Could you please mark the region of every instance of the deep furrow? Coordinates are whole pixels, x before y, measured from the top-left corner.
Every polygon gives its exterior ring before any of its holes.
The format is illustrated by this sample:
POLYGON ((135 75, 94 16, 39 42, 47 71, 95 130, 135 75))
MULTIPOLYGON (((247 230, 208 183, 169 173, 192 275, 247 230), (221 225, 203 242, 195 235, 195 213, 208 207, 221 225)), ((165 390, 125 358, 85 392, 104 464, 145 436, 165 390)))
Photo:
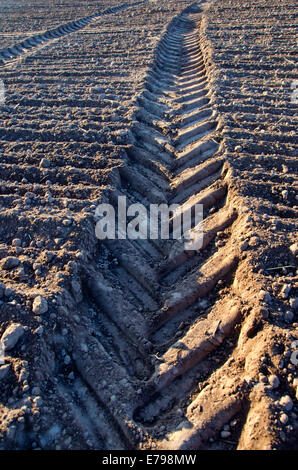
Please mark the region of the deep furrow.
MULTIPOLYGON (((226 171, 219 144, 213 138, 218 128, 217 116, 210 104, 210 93, 199 36, 201 8, 192 7, 173 20, 156 50, 154 63, 146 78, 142 94, 136 101, 138 108, 134 115, 135 121, 131 128, 134 141, 127 150, 127 158, 119 169, 122 188, 107 197, 116 208, 118 195, 126 195, 130 201, 146 204, 179 203, 181 209, 172 211, 170 222, 170 233, 180 217, 188 212, 194 217, 197 204, 203 204, 205 220, 200 249, 186 251, 180 240, 139 240, 106 240, 105 244, 120 265, 112 270, 121 287, 123 298, 129 299, 138 311, 146 338, 152 339, 155 354, 163 353, 159 356, 160 364, 148 381, 141 401, 135 408, 134 419, 144 426, 161 420, 163 416, 187 399, 196 385, 197 371, 210 353, 219 348, 232 333, 241 316, 240 304, 236 297, 225 305, 216 307, 216 296, 214 291, 218 282, 229 282, 237 266, 238 257, 230 240, 229 229, 238 217, 232 203, 227 201, 228 186, 225 180, 226 171), (176 344, 175 323, 186 316, 193 324, 176 344), (196 307, 199 301, 204 303, 208 296, 210 304, 210 312, 206 318, 196 323, 196 307), (225 247, 219 250, 214 244, 214 238, 226 231, 227 238, 225 247), (167 338, 166 349, 161 343, 159 337, 167 338), (183 388, 178 384, 182 375, 184 379, 183 388), (174 392, 177 386, 181 388, 179 395, 174 392)), ((194 225, 191 234, 196 235, 200 228, 194 225)), ((114 305, 107 308, 115 316, 114 305)))

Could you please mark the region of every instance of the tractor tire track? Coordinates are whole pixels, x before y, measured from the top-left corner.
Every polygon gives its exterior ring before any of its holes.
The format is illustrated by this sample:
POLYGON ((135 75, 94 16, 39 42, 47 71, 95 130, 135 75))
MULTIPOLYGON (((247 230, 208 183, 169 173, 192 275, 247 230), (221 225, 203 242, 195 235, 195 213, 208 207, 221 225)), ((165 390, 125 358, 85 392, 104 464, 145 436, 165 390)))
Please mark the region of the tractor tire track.
POLYGON ((14 64, 21 57, 30 55, 50 44, 71 33, 76 32, 84 28, 88 25, 95 19, 105 15, 114 14, 129 8, 138 6, 143 1, 130 4, 124 4, 117 7, 110 8, 98 14, 85 17, 63 24, 53 29, 48 30, 40 34, 33 35, 18 43, 4 49, 0 50, 0 68, 14 64))
MULTIPOLYGON (((209 355, 219 348, 227 361, 233 348, 227 352, 222 346, 234 336, 235 327, 241 321, 242 301, 229 285, 238 264, 238 256, 233 243, 231 229, 237 218, 237 211, 229 197, 229 174, 220 145, 220 120, 212 107, 212 98, 199 35, 201 15, 201 8, 195 5, 188 8, 172 21, 156 49, 153 65, 147 76, 143 91, 137 100, 138 106, 131 130, 134 142, 128 149, 126 159, 120 169, 120 188, 107 195, 105 200, 116 206, 118 196, 126 196, 129 203, 155 204, 180 202, 183 214, 187 209, 194 213, 195 204, 204 204, 204 230, 201 250, 186 251, 179 240, 104 240, 105 248, 117 262, 117 267, 110 268, 118 287, 110 283, 107 298, 101 286, 98 291, 102 309, 120 325, 124 317, 129 322, 120 327, 123 333, 139 347, 152 352, 153 373, 139 383, 142 394, 136 400, 131 419, 149 436, 173 416, 190 397, 196 387, 201 370, 207 378, 218 370, 210 364, 209 355), (226 284, 227 296, 219 301, 215 290, 218 283, 226 284), (224 247, 213 243, 218 235, 225 235, 224 247), (134 339, 127 336, 133 331, 134 339)), ((224 398, 213 419, 210 435, 216 433, 222 425, 222 414, 228 421, 241 407, 240 395, 230 406, 224 398), (228 413, 223 413, 226 405, 229 409, 228 413)), ((157 446, 171 448, 191 448, 201 430, 194 426, 193 432, 177 440, 174 428, 167 439, 167 445, 161 440, 157 446)), ((100 285, 104 285, 107 274, 103 273, 100 285)), ((174 211, 171 221, 172 226, 177 216, 174 211)), ((193 227, 195 234, 199 227, 193 227)), ((239 391, 242 386, 239 378, 239 391)))

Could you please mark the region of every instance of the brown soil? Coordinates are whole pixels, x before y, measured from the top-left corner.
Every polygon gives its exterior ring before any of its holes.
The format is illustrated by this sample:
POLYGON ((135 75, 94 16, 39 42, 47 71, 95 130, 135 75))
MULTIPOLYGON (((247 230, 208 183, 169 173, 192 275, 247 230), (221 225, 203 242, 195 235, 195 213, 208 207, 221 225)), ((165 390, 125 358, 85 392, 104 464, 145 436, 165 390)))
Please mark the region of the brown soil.
POLYGON ((289 449, 297 447, 297 366, 293 360, 297 330, 297 270, 295 167, 297 116, 291 86, 295 76, 293 21, 295 1, 233 0, 196 3, 187 1, 103 2, 52 2, 40 2, 40 12, 28 1, 18 3, 27 15, 21 15, 10 1, 0 5, 0 13, 5 16, 5 30, 0 36, 0 77, 5 85, 5 103, 0 106, 0 277, 0 339, 13 342, 5 352, 5 364, 0 367, 0 449, 289 449), (181 204, 184 210, 199 202, 204 205, 204 246, 197 252, 185 251, 178 241, 146 240, 97 241, 95 234, 96 208, 101 201, 116 204, 118 195, 145 205, 164 202, 181 204))

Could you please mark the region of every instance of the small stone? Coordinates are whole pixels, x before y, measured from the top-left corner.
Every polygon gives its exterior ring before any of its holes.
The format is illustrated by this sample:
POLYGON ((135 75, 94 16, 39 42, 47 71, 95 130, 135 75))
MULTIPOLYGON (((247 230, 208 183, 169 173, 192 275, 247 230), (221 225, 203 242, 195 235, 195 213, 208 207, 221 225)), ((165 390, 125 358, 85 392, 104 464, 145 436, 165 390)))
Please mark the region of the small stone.
POLYGON ((10 364, 7 364, 0 367, 0 381, 5 379, 8 375, 11 367, 10 364))
POLYGON ((4 293, 5 297, 9 297, 12 296, 13 292, 13 289, 12 289, 8 287, 7 288, 6 286, 5 291, 4 293))
POLYGON ((86 257, 84 253, 83 252, 79 252, 76 254, 76 258, 81 261, 85 261, 86 259, 86 257))
POLYGON ((65 365, 69 365, 71 361, 71 359, 69 355, 66 355, 64 359, 64 363, 65 365))
POLYGON ((287 424, 289 419, 287 414, 286 413, 282 413, 280 416, 280 422, 284 425, 286 425, 287 424))
POLYGON ((48 305, 47 301, 43 297, 39 295, 34 300, 32 308, 33 312, 37 314, 37 315, 45 313, 48 311, 48 305))
POLYGON ((291 298, 289 302, 290 302, 290 307, 295 310, 298 308, 298 298, 291 298))
POLYGON ((268 381, 272 388, 275 389, 279 387, 280 383, 279 378, 275 375, 271 375, 268 377, 268 381))
POLYGON ((55 255, 54 253, 50 251, 46 251, 45 254, 45 255, 47 262, 51 262, 53 259, 55 255))
POLYGON ((12 241, 12 246, 19 247, 20 247, 22 243, 20 239, 17 238, 12 241))
POLYGON ((44 330, 43 326, 41 326, 37 328, 35 332, 36 334, 41 335, 43 334, 44 330))
POLYGON ((264 374, 260 373, 259 376, 259 382, 264 383, 264 384, 268 383, 268 379, 267 378, 264 374))
POLYGON ((250 238, 249 245, 251 246, 255 246, 259 244, 259 238, 256 236, 254 236, 250 238))
POLYGON ((236 427, 238 423, 238 419, 234 419, 230 424, 230 425, 232 428, 236 427))
POLYGON ((224 439, 229 438, 231 436, 231 432, 225 430, 221 432, 221 437, 224 439))
POLYGON ((297 256, 298 254, 298 243, 295 243, 290 246, 290 250, 294 256, 297 256))
POLYGON ((287 311, 286 313, 285 311, 284 317, 286 322, 288 323, 292 323, 293 319, 294 319, 294 315, 292 311, 287 311))
POLYGON ((62 222, 63 225, 66 226, 70 226, 72 224, 72 220, 70 219, 64 219, 62 222))
POLYGON ((42 405, 43 401, 41 397, 40 396, 36 396, 33 400, 34 404, 39 407, 40 406, 42 405))
POLYGON ((13 323, 6 329, 2 336, 1 340, 4 346, 4 349, 8 351, 14 348, 17 343, 21 337, 24 333, 25 330, 23 326, 19 324, 13 323))
POLYGON ((288 296, 291 290, 291 286, 286 284, 284 285, 283 286, 281 290, 281 294, 283 297, 284 298, 288 298, 288 296))
POLYGON ((43 168, 49 168, 51 165, 50 161, 46 158, 43 158, 40 162, 40 167, 43 168))
POLYGON ((245 241, 240 247, 241 251, 246 251, 247 250, 249 246, 247 242, 245 241))
POLYGON ((14 257, 7 257, 2 261, 3 263, 2 267, 7 270, 10 269, 14 268, 18 266, 19 266, 20 262, 18 258, 14 257))
POLYGON ((285 410, 290 411, 292 410, 293 406, 293 402, 290 396, 286 395, 282 397, 279 402, 280 406, 284 408, 285 410))
POLYGON ((263 290, 262 289, 259 293, 259 298, 265 302, 266 303, 270 303, 271 299, 271 297, 269 293, 263 290))
POLYGON ((36 386, 36 388, 35 386, 32 390, 32 394, 37 396, 40 395, 40 388, 36 386))

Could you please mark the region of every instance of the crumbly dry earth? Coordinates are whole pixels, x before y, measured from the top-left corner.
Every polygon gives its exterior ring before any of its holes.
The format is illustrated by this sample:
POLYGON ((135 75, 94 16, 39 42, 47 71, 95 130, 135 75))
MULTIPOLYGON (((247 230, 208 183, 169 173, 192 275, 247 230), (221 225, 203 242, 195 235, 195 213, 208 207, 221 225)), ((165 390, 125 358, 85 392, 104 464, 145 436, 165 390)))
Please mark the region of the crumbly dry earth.
POLYGON ((291 86, 297 75, 295 71, 294 0, 230 0, 199 3, 169 0, 136 2, 75 1, 37 2, 0 2, 0 76, 5 86, 5 101, 0 107, 0 282, 0 337, 5 347, 5 363, 0 368, 0 449, 291 449, 297 447, 297 312, 297 239, 295 235, 297 208, 295 169, 297 110, 291 86), (116 203, 118 196, 126 196, 131 203, 179 203, 185 211, 200 202, 204 207, 203 247, 198 251, 185 251, 179 241, 139 240, 98 241, 95 235, 95 209, 100 202, 116 203))

